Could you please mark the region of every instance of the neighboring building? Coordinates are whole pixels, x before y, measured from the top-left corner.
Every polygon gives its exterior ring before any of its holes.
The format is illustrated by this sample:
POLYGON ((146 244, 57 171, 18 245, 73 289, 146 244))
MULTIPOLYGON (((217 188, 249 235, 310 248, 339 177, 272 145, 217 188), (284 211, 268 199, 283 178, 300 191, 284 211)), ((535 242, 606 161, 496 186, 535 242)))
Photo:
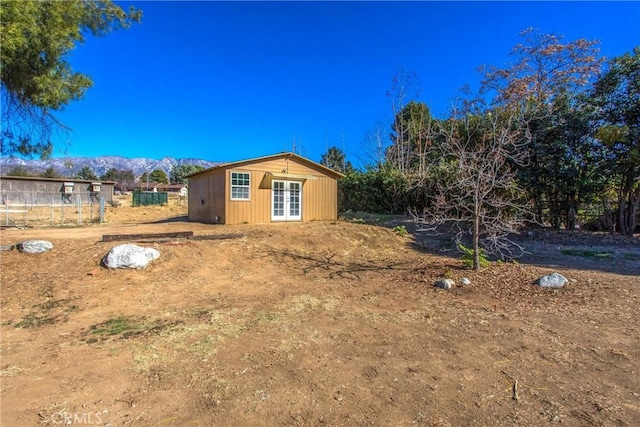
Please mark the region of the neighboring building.
POLYGON ((84 204, 98 202, 101 196, 106 202, 111 203, 113 199, 114 187, 117 182, 109 181, 91 181, 68 178, 51 178, 29 177, 0 176, 0 203, 7 205, 13 204, 46 205, 75 204, 79 201, 84 204))
POLYGON ((134 191, 144 191, 155 192, 162 191, 157 188, 159 187, 166 184, 163 184, 155 182, 139 182, 135 184, 134 191))
POLYGON ((189 221, 226 224, 255 223, 266 223, 274 221, 294 221, 337 220, 337 180, 344 176, 340 173, 293 153, 283 153, 274 155, 218 165, 189 176, 189 221))
POLYGON ((187 196, 187 188, 186 184, 160 184, 154 188, 156 188, 158 192, 166 192, 172 194, 176 194, 180 196, 187 196))
POLYGON ((136 185, 135 188, 136 191, 163 192, 171 194, 175 194, 181 196, 187 196, 187 184, 168 184, 152 182, 148 183, 141 182, 136 185))

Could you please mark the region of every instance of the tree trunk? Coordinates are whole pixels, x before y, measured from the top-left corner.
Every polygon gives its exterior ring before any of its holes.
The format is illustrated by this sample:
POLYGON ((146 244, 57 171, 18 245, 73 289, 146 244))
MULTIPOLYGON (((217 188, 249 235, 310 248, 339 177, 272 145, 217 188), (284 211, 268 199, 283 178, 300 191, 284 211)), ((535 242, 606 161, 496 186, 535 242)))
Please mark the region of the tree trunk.
POLYGON ((574 195, 569 198, 567 205, 568 207, 566 214, 565 226, 567 230, 575 230, 577 223, 577 214, 579 210, 579 202, 577 201, 577 197, 574 195))
POLYGON ((620 199, 618 205, 618 217, 617 221, 618 227, 618 232, 621 234, 627 234, 626 228, 625 213, 625 199, 621 198, 620 199))
POLYGON ((618 209, 618 223, 619 233, 624 235, 633 236, 636 224, 636 217, 640 195, 640 188, 634 191, 633 184, 633 176, 627 174, 624 185, 619 194, 618 209))
POLYGON ((472 241, 473 257, 473 268, 476 272, 480 270, 480 257, 479 252, 480 250, 479 245, 480 223, 480 216, 477 210, 474 214, 473 223, 472 241))
POLYGON ((626 211, 626 218, 625 226, 626 230, 625 234, 632 237, 635 231, 637 223, 637 219, 638 209, 640 202, 640 186, 634 191, 629 191, 628 198, 628 203, 626 211))
POLYGON ((562 222, 561 217, 562 216, 559 195, 556 191, 549 199, 551 201, 550 206, 550 220, 554 229, 559 231, 562 222))

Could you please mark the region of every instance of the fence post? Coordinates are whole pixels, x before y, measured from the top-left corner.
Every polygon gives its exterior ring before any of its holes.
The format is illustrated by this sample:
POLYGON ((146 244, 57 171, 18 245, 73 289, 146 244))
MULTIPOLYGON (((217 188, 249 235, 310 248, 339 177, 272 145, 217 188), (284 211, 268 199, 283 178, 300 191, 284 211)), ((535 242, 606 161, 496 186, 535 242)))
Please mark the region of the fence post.
POLYGON ((104 197, 100 196, 99 203, 99 222, 102 223, 104 222, 105 206, 105 202, 104 197))
POLYGON ((52 196, 51 195, 50 202, 50 225, 53 226, 54 224, 54 207, 53 205, 54 201, 54 197, 52 196))
POLYGON ((80 224, 82 223, 82 203, 81 196, 77 194, 76 195, 76 204, 78 211, 78 216, 77 223, 80 224))
POLYGON ((24 222, 25 228, 27 225, 27 202, 25 198, 24 207, 24 222))

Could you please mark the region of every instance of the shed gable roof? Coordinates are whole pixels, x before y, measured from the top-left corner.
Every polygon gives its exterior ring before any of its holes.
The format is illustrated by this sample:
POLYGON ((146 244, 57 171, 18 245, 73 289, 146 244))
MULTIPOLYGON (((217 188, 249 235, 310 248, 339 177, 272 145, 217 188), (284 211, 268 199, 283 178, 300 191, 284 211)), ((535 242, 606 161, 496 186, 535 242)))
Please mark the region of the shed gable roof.
POLYGON ((190 178, 216 170, 240 167, 254 163, 284 158, 292 160, 316 170, 321 173, 336 179, 344 177, 344 174, 331 169, 325 166, 310 160, 292 152, 286 152, 278 154, 232 162, 224 163, 215 166, 195 173, 186 177, 190 178))
POLYGON ((21 181, 50 182, 61 182, 59 183, 70 182, 85 184, 83 183, 92 184, 98 182, 102 184, 117 184, 117 181, 102 181, 78 179, 66 177, 60 178, 46 178, 42 177, 20 176, 0 176, 0 179, 5 180, 21 181))

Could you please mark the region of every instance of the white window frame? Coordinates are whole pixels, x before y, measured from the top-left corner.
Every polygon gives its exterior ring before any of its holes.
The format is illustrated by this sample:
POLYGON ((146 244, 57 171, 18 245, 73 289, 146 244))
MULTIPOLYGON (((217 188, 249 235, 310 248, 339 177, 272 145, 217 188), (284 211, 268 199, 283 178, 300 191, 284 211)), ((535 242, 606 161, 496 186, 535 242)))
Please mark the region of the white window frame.
MULTIPOLYGON (((230 199, 236 201, 251 201, 251 172, 231 171, 230 176, 230 199), (247 179, 247 184, 234 184, 234 175, 246 175, 247 179), (242 189, 247 188, 247 197, 234 197, 234 188, 238 189, 242 189)), ((236 176, 236 180, 238 179, 236 176)), ((244 177, 242 180, 244 181, 244 177)))

